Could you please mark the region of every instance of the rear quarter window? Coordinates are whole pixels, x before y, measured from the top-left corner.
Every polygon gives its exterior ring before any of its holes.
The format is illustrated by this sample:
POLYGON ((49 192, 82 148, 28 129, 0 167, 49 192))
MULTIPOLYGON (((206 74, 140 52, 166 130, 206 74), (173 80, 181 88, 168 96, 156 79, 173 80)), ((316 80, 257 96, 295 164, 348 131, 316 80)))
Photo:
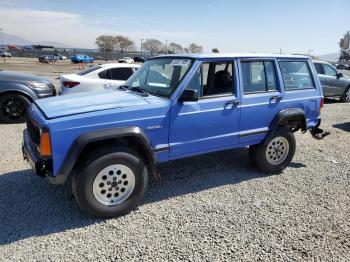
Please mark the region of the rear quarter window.
POLYGON ((84 70, 81 71, 76 74, 82 76, 92 72, 94 71, 102 68, 102 66, 91 66, 93 67, 89 67, 84 70))
POLYGON ((280 61, 279 64, 281 71, 285 88, 287 90, 298 90, 315 88, 315 87, 311 73, 311 71, 307 62, 308 61, 280 61))

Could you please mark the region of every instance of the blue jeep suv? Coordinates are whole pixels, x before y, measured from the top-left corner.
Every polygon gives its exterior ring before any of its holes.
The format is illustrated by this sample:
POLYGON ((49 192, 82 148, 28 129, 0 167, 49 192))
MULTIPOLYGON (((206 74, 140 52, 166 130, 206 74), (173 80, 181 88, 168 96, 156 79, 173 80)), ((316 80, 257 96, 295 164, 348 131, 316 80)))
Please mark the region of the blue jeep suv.
POLYGON ((288 166, 294 156, 296 145, 293 133, 300 129, 303 133, 309 130, 317 138, 322 138, 324 134, 318 127, 320 123, 320 112, 323 106, 322 88, 313 63, 308 57, 283 55, 227 55, 219 54, 205 55, 187 54, 155 57, 146 61, 140 69, 126 81, 124 85, 113 91, 84 93, 38 100, 33 103, 29 111, 29 119, 24 134, 23 150, 24 158, 30 162, 38 175, 47 177, 51 183, 62 184, 71 176, 73 192, 80 207, 91 214, 101 217, 110 217, 122 215, 130 211, 140 202, 147 188, 149 173, 159 180, 160 176, 156 164, 215 151, 249 146, 249 156, 251 161, 261 172, 278 173, 288 166))

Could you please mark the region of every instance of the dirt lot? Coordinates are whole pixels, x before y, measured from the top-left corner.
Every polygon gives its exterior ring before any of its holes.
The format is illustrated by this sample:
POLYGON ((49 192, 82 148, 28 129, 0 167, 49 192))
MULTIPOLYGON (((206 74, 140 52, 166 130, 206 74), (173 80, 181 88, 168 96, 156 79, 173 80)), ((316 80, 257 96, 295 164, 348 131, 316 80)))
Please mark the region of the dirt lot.
MULTIPOLYGON (((265 176, 257 172, 249 163, 247 149, 225 151, 172 162, 159 167, 165 180, 162 184, 151 183, 142 205, 136 210, 121 218, 105 220, 93 218, 81 212, 71 194, 62 187, 51 185, 45 180, 34 175, 27 163, 23 161, 20 149, 24 124, 12 125, 0 124, 0 232, 0 261, 58 261, 89 260, 110 261, 114 260, 151 261, 185 260, 198 261, 350 261, 350 104, 328 101, 322 115, 324 128, 332 134, 322 141, 313 140, 310 134, 296 134, 297 150, 291 165, 280 175, 265 176)), ((6 68, 12 70, 30 68, 30 72, 54 78, 61 72, 77 71, 77 66, 65 62, 54 65, 37 65, 30 60, 16 64, 15 58, 6 68)), ((0 69, 5 66, 0 62, 0 69)))

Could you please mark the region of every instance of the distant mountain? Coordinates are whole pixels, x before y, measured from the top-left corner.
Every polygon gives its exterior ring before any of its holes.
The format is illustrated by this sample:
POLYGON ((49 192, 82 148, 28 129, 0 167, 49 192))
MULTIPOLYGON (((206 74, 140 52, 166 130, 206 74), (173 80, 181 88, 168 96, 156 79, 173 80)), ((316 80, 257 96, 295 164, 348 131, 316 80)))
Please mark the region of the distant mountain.
POLYGON ((317 56, 321 59, 319 60, 324 60, 330 62, 337 62, 339 59, 339 55, 341 54, 337 53, 330 53, 332 54, 328 54, 317 56))
POLYGON ((32 42, 28 40, 18 36, 10 34, 4 33, 3 34, 3 41, 4 45, 29 45, 33 44, 32 42))
POLYGON ((37 41, 33 42, 24 38, 15 35, 4 33, 3 34, 3 39, 4 45, 47 45, 56 47, 61 48, 74 48, 71 46, 60 42, 50 41, 37 41))
POLYGON ((37 41, 39 42, 34 42, 34 44, 39 45, 44 45, 53 46, 59 48, 72 48, 74 47, 60 42, 48 41, 37 41))

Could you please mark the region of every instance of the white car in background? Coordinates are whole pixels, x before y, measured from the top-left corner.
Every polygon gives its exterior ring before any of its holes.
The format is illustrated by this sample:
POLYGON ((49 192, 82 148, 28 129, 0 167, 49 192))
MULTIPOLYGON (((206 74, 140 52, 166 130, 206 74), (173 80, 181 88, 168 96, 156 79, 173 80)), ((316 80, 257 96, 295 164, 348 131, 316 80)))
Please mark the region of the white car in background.
POLYGON ((129 57, 124 57, 120 59, 119 58, 118 63, 130 63, 130 64, 134 63, 134 59, 133 59, 129 57))
POLYGON ((59 94, 63 95, 82 92, 95 91, 99 91, 111 89, 114 89, 124 84, 127 79, 141 66, 136 64, 115 63, 106 64, 93 66, 89 67, 84 70, 74 74, 60 75, 60 90, 59 94))

